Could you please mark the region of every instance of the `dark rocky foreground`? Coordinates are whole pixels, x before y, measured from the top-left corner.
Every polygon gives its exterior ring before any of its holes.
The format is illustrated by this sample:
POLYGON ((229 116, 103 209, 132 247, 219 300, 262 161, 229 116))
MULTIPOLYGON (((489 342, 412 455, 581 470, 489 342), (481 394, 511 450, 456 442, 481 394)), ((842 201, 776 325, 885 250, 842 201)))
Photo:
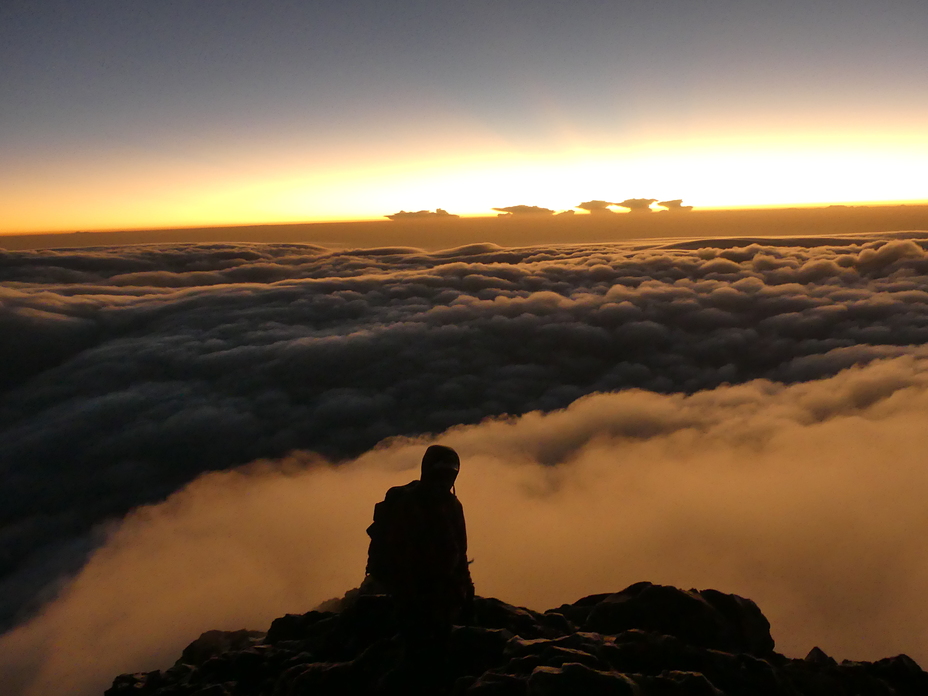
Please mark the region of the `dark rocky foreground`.
POLYGON ((803 659, 789 659, 775 651, 768 622, 753 601, 713 590, 689 591, 642 582, 613 594, 594 595, 543 613, 515 607, 495 599, 477 597, 473 625, 454 627, 447 664, 404 666, 390 597, 380 595, 352 597, 339 612, 317 611, 275 619, 268 631, 206 632, 186 648, 173 668, 117 677, 105 696, 156 694, 160 696, 302 696, 406 694, 441 694, 485 696, 781 696, 877 696, 928 695, 928 674, 905 654, 872 662, 837 662, 816 647, 803 659))

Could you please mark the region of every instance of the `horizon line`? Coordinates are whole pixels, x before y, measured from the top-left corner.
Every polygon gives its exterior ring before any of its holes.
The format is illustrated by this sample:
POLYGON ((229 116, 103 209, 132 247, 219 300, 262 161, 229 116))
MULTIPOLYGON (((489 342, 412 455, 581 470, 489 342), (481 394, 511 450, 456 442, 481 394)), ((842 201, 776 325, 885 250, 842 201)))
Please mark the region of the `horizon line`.
MULTIPOLYGON (((467 220, 536 219, 540 217, 553 220, 563 213, 574 211, 566 220, 594 218, 599 220, 608 219, 601 214, 594 214, 575 207, 555 210, 551 214, 528 215, 524 214, 511 215, 492 213, 451 213, 447 216, 397 221, 388 219, 390 213, 375 217, 302 219, 267 221, 247 221, 225 222, 219 221, 202 224, 181 223, 167 226, 118 226, 82 229, 67 228, 12 231, 0 231, 0 237, 15 236, 70 234, 94 234, 103 233, 219 229, 224 228, 277 227, 299 225, 384 223, 394 225, 406 223, 425 223, 440 220, 448 222, 455 220, 467 220)), ((928 198, 918 199, 800 203, 723 206, 693 206, 692 210, 677 212, 672 210, 649 208, 649 213, 672 213, 676 216, 680 216, 703 212, 775 211, 844 208, 916 207, 928 205, 928 198)), ((645 213, 629 210, 609 210, 611 214, 619 216, 633 215, 639 218, 645 213)))

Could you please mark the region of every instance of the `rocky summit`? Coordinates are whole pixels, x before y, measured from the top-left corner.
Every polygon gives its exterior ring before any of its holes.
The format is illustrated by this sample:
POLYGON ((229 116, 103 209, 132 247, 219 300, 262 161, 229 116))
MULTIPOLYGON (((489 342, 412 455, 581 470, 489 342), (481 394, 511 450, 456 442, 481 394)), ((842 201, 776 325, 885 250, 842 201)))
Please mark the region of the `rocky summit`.
POLYGON ((541 613, 488 598, 476 597, 473 621, 453 629, 449 654, 442 664, 416 665, 405 659, 390 596, 349 594, 331 610, 276 618, 267 631, 209 631, 189 645, 174 666, 166 670, 118 676, 105 696, 301 696, 415 694, 494 696, 925 696, 928 692, 928 674, 905 654, 872 662, 837 661, 816 647, 803 659, 790 659, 776 652, 768 621, 752 600, 712 590, 685 590, 643 582, 616 593, 592 595, 541 613))

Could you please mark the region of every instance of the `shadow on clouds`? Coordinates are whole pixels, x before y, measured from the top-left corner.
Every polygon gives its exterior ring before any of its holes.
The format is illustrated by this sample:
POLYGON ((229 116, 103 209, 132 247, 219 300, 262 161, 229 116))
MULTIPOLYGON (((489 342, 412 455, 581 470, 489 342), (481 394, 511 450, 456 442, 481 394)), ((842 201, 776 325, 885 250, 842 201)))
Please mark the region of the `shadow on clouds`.
MULTIPOLYGON (((540 609, 645 579, 685 587, 711 587, 753 598, 770 620, 779 651, 801 657, 815 644, 839 658, 873 659, 902 651, 926 663, 928 516, 925 512, 928 478, 922 455, 928 446, 928 351, 919 348, 910 355, 848 369, 828 379, 786 386, 763 380, 685 395, 632 391, 583 397, 564 410, 497 419, 452 429, 439 439, 463 455, 458 492, 467 513, 474 578, 479 593, 540 609)), ((0 679, 16 694, 35 696, 58 691, 64 683, 75 696, 99 693, 117 673, 167 667, 191 640, 207 629, 265 629, 275 616, 303 611, 358 584, 363 576, 370 513, 387 488, 415 477, 422 450, 432 439, 396 439, 337 467, 307 453, 203 475, 162 503, 136 509, 110 533, 70 585, 35 618, 0 637, 0 679)))

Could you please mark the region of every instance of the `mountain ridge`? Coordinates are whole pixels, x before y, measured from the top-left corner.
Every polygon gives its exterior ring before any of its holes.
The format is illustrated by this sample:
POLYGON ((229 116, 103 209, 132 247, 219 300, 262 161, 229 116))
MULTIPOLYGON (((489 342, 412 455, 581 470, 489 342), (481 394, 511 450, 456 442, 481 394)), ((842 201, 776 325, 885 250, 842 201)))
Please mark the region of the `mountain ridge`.
POLYGON ((928 675, 909 656, 901 655, 872 662, 837 661, 815 646, 803 660, 777 654, 767 619, 752 600, 714 590, 688 590, 640 581, 619 592, 591 595, 542 613, 493 599, 476 597, 472 622, 453 628, 448 658, 443 663, 415 664, 404 661, 392 599, 385 595, 361 595, 353 589, 343 599, 304 614, 289 614, 274 620, 267 631, 208 631, 188 646, 171 669, 117 676, 104 696, 280 696, 352 694, 378 696, 397 693, 472 696, 636 695, 641 696, 801 696, 836 695, 911 696, 928 694, 928 675))

